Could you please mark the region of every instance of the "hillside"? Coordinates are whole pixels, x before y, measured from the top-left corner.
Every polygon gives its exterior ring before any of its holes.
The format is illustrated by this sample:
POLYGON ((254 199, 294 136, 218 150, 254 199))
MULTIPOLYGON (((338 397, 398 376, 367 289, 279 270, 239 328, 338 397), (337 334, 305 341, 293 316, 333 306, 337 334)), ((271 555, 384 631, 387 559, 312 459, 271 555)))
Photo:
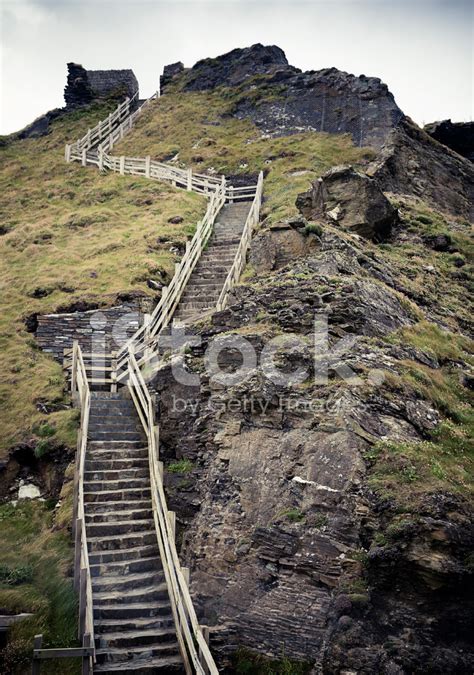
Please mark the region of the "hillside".
MULTIPOLYGON (((473 458, 472 245, 469 184, 473 166, 417 129, 399 109, 387 87, 376 78, 355 77, 332 69, 304 74, 288 64, 282 50, 257 45, 185 68, 180 63, 164 69, 161 98, 146 108, 112 154, 153 159, 211 175, 225 174, 235 186, 252 183, 264 172, 264 200, 245 272, 226 309, 202 317, 187 328, 202 341, 176 355, 201 382, 190 389, 176 382, 166 354, 153 384, 159 396, 162 456, 169 505, 177 514, 181 558, 191 571, 191 592, 200 614, 211 627, 211 647, 224 673, 380 672, 385 674, 469 672, 470 652, 468 589, 472 583, 471 535, 473 458), (303 366, 308 376, 296 385, 273 381, 258 368, 234 386, 222 387, 206 374, 204 354, 209 343, 236 334, 249 340, 259 357, 269 340, 279 339, 278 363, 286 373, 303 366), (318 384, 314 358, 314 317, 328 317, 330 349, 347 339, 346 348, 335 352, 328 379, 318 384), (341 375, 350 368, 359 379, 356 386, 341 375), (383 229, 377 220, 381 208, 391 218, 383 229), (175 410, 175 397, 191 403, 189 409, 175 410), (322 94, 332 100, 321 120, 322 94), (416 156, 416 172, 404 171, 416 156)), ((43 631, 52 646, 74 643, 75 600, 70 583, 71 464, 77 426, 61 367, 36 347, 36 315, 114 306, 132 301, 149 312, 207 206, 204 198, 157 181, 108 173, 63 162, 64 143, 80 136, 113 108, 112 99, 61 112, 44 137, 3 139, 1 267, 3 310, 1 322, 2 407, 0 532, 5 573, 0 582, 0 606, 9 612, 34 611, 36 616, 16 626, 3 666, 20 673, 35 632, 43 631), (38 484, 46 500, 14 503, 20 478, 38 484)), ((225 358, 228 369, 239 369, 231 350, 225 358)))

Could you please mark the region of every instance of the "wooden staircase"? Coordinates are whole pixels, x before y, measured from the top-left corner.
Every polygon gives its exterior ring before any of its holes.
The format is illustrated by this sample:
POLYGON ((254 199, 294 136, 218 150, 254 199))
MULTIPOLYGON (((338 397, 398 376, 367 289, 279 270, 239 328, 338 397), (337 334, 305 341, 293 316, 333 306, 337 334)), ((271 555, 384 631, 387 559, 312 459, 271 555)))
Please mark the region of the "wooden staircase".
POLYGON ((147 674, 185 672, 177 640, 167 586, 158 547, 152 510, 147 441, 133 402, 125 388, 116 393, 92 391, 89 421, 88 443, 85 460, 84 483, 84 508, 92 586, 95 644, 97 661, 94 672, 147 674))
POLYGON ((214 308, 216 304, 236 254, 250 207, 249 202, 239 202, 223 206, 214 225, 213 233, 194 270, 182 295, 174 316, 175 320, 186 321, 197 315, 214 308))

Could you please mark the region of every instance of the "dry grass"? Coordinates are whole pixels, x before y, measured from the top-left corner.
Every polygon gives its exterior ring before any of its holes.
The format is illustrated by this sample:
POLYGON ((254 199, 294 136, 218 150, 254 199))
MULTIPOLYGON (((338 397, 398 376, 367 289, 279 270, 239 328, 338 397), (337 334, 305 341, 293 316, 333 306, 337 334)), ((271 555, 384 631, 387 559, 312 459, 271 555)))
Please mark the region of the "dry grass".
MULTIPOLYGON (((52 133, 43 138, 9 142, 1 150, 3 166, 0 187, 0 205, 5 233, 0 238, 0 286, 2 297, 2 312, 0 318, 0 365, 2 376, 0 391, 2 435, 0 439, 0 455, 13 445, 30 438, 34 426, 45 420, 34 404, 39 400, 58 403, 63 400, 64 380, 59 366, 35 348, 32 336, 26 332, 23 318, 33 313, 48 313, 79 299, 95 300, 105 305, 113 304, 118 293, 137 289, 152 294, 146 286, 146 279, 172 272, 176 258, 169 250, 171 242, 184 241, 204 212, 205 200, 199 196, 140 178, 101 175, 93 168, 85 169, 78 164, 65 164, 63 154, 65 141, 76 138, 103 116, 107 109, 95 108, 85 112, 68 115, 54 123, 52 133), (166 221, 174 215, 183 215, 184 223, 172 226, 166 221), (164 235, 170 240, 166 243, 158 243, 157 238, 164 235)), ((70 410, 49 415, 48 422, 57 426, 56 442, 74 444, 75 426, 72 422, 70 410)))
POLYGON ((174 157, 176 165, 189 166, 200 173, 210 169, 219 174, 255 174, 264 169, 266 176, 264 194, 266 201, 264 212, 271 223, 286 218, 296 212, 294 202, 299 193, 309 188, 311 181, 332 166, 343 163, 362 165, 374 156, 372 149, 355 147, 349 135, 332 135, 324 133, 302 133, 280 138, 267 138, 251 121, 234 119, 230 115, 237 95, 233 90, 222 88, 208 92, 182 92, 168 93, 150 106, 139 119, 136 126, 114 149, 116 155, 140 156, 151 155, 154 160, 167 161, 174 157))

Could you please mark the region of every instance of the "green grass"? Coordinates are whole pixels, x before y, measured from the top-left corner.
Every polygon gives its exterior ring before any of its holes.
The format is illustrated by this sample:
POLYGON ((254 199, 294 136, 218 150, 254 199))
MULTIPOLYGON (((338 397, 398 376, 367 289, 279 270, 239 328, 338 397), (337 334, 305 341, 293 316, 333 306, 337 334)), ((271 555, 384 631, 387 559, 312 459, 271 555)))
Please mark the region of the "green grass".
MULTIPOLYGON (((23 319, 30 314, 52 312, 77 300, 97 301, 104 306, 113 305, 119 293, 134 290, 153 295, 146 285, 147 279, 170 278, 177 258, 168 249, 176 242, 184 243, 206 208, 205 198, 145 179, 112 174, 102 175, 92 167, 84 168, 78 163, 66 164, 64 160, 64 144, 82 135, 109 111, 110 106, 105 104, 66 115, 53 123, 51 133, 43 138, 22 140, 6 139, 1 147, 0 206, 5 234, 0 236, 0 289, 2 297, 2 310, 0 318, 0 366, 2 373, 0 388, 1 426, 0 457, 4 457, 8 448, 31 438, 46 420, 36 407, 39 400, 61 407, 68 402, 61 367, 37 349, 31 335, 26 331, 23 319), (180 214, 185 220, 179 225, 169 224, 167 219, 180 214)), ((56 443, 74 447, 76 428, 71 422, 75 413, 70 410, 59 410, 48 415, 47 423, 56 429, 56 443)))
MULTIPOLYGON (((72 550, 69 533, 63 529, 52 531, 55 520, 53 513, 46 504, 37 502, 21 502, 16 506, 5 504, 0 507, 0 558, 2 562, 0 569, 0 613, 33 613, 31 617, 15 624, 10 631, 8 648, 0 654, 0 672, 22 672, 31 656, 34 634, 44 634, 44 647, 76 646, 77 616, 77 603, 70 575, 72 568, 72 550)), ((78 664, 58 661, 49 663, 46 672, 59 675, 80 672, 78 664)))
POLYGON ((232 671, 239 675, 305 675, 310 672, 312 665, 306 662, 300 662, 291 660, 284 656, 280 659, 270 659, 247 649, 239 648, 232 656, 232 671))
POLYGON ((192 471, 194 467, 194 465, 192 461, 188 459, 182 459, 176 462, 171 463, 166 467, 169 472, 174 473, 188 473, 192 471))

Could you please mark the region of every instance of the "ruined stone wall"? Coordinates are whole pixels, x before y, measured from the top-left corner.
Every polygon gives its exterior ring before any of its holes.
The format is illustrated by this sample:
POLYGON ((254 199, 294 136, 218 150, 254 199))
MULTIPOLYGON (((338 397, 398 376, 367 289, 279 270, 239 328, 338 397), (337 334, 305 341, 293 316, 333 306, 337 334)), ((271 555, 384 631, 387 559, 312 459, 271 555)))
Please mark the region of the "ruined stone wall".
POLYGON ((97 98, 101 98, 116 94, 123 98, 133 96, 138 89, 138 82, 132 70, 131 69, 115 70, 87 70, 81 65, 73 63, 68 63, 68 75, 64 95, 67 107, 74 107, 87 104, 97 98))
POLYGON ((37 317, 38 325, 36 332, 36 336, 39 347, 62 363, 64 350, 72 347, 73 340, 78 340, 83 351, 87 353, 91 352, 116 351, 139 327, 143 321, 143 316, 137 306, 131 305, 122 305, 106 309, 102 309, 66 314, 57 314, 41 315, 37 317))

